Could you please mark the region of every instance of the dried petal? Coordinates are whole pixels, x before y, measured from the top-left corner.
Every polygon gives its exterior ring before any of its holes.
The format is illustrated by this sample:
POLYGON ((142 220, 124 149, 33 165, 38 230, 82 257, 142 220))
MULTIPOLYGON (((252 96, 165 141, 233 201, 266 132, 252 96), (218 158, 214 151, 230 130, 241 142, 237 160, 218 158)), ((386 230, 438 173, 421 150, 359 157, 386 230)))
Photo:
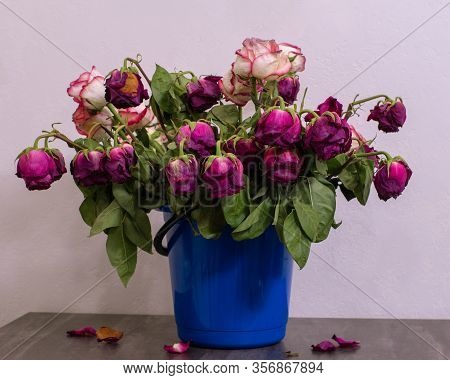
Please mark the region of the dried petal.
POLYGON ((319 343, 311 346, 313 351, 326 352, 333 351, 337 348, 336 347, 331 341, 323 341, 319 343))
POLYGON ((339 345, 340 348, 354 348, 359 347, 360 343, 359 341, 351 340, 347 340, 341 337, 338 337, 334 334, 332 337, 332 339, 336 341, 339 345))
POLYGON ((66 332, 69 337, 91 337, 96 336, 96 330, 94 327, 88 326, 87 327, 79 328, 80 329, 71 330, 66 332))
POLYGON ((167 352, 171 353, 175 353, 180 354, 185 352, 189 349, 190 345, 190 342, 178 342, 180 343, 175 343, 172 345, 164 345, 164 350, 167 352))
POLYGON ((112 329, 112 328, 104 326, 99 329, 98 329, 96 333, 97 339, 98 342, 102 342, 113 343, 119 341, 123 336, 123 332, 118 330, 112 329))

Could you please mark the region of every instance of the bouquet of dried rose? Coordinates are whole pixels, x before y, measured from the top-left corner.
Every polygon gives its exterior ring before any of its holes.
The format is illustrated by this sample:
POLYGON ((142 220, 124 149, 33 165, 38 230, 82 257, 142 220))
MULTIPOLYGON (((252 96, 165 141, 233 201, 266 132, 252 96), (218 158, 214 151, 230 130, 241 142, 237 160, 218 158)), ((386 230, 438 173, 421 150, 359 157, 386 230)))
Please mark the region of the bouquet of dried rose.
POLYGON ((38 137, 33 146, 25 149, 18 157, 17 176, 24 179, 28 190, 47 189, 66 172, 63 155, 48 144, 60 138, 76 151, 69 167, 76 184, 85 196, 79 212, 91 229, 91 236, 105 231, 107 237, 106 248, 110 260, 125 285, 135 271, 138 249, 152 253, 152 238, 148 212, 168 205, 173 213, 188 215, 194 231, 207 239, 217 238, 228 227, 234 240, 254 239, 273 225, 280 239, 301 268, 306 264, 311 244, 326 240, 331 228, 339 227, 334 218, 338 188, 348 200, 355 198, 363 205, 367 203, 372 181, 381 200, 396 198, 406 187, 412 173, 404 159, 376 149, 349 122, 364 102, 377 101, 367 119, 378 122, 378 129, 387 133, 396 132, 405 124, 406 111, 401 99, 382 95, 353 100, 345 110, 337 99, 329 97, 314 109, 305 108, 306 88, 300 103, 296 103, 301 84, 297 73, 304 71, 305 59, 299 46, 253 38, 245 40, 228 72, 223 76, 197 76, 189 71, 171 73, 157 65, 151 80, 142 68, 140 55, 136 59, 126 58, 121 68, 113 70, 105 78, 94 67, 71 83, 68 92, 78 106, 72 117, 77 130, 83 137, 72 140, 53 127, 38 137), (245 109, 247 117, 243 118, 243 107, 252 102, 255 110, 245 109), (141 76, 145 78, 149 88, 145 89, 141 76))

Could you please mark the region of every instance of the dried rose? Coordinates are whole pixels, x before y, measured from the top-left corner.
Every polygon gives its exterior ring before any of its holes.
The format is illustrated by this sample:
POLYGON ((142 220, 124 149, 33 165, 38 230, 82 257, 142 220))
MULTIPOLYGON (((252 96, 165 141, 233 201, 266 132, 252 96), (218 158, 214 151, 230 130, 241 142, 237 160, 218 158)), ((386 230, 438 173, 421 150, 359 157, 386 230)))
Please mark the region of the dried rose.
POLYGON ((338 337, 334 334, 332 337, 332 339, 336 341, 338 344, 340 348, 354 348, 359 347, 360 343, 359 341, 351 340, 347 340, 341 337, 338 337))
POLYGON ((315 345, 311 345, 313 351, 326 352, 333 351, 337 348, 336 347, 332 342, 328 341, 323 341, 315 345))
POLYGON ((69 337, 91 337, 96 336, 96 330, 94 327, 90 326, 87 326, 82 328, 71 330, 70 330, 66 332, 69 337))

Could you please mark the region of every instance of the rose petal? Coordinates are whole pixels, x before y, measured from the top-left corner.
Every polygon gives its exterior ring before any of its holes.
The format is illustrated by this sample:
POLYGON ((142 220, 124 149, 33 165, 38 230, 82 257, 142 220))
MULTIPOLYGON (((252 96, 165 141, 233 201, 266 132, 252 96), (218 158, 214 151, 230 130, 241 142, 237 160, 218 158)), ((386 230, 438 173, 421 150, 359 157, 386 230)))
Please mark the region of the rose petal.
POLYGON ((69 337, 91 337, 96 336, 96 330, 95 328, 90 326, 87 326, 85 327, 73 330, 68 331, 66 332, 69 337))
POLYGON ((185 352, 189 349, 190 345, 190 342, 178 342, 180 343, 175 343, 172 345, 164 345, 164 347, 163 347, 165 351, 171 353, 175 353, 180 354, 185 352))
POLYGON ((319 343, 311 346, 313 351, 326 352, 333 351, 337 348, 336 347, 332 342, 328 341, 323 341, 319 343))
POLYGON ((338 337, 334 334, 332 337, 332 339, 336 341, 339 345, 340 348, 354 348, 359 347, 360 343, 359 341, 351 340, 347 340, 341 337, 338 337))
POLYGON ((102 342, 113 343, 119 341, 123 336, 123 332, 118 330, 113 329, 109 327, 104 326, 99 329, 98 329, 96 333, 97 339, 98 342, 102 342))

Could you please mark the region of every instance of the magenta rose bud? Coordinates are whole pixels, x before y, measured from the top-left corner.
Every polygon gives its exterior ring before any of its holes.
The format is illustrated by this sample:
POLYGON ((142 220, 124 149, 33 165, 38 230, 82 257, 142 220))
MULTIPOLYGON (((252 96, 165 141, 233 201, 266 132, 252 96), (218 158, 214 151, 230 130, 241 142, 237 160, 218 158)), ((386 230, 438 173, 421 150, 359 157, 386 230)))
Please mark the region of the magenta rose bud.
POLYGON ((77 183, 87 187, 95 185, 103 185, 108 183, 109 179, 104 167, 104 162, 106 157, 104 152, 96 151, 91 151, 87 153, 80 151, 75 156, 71 163, 71 172, 74 178, 77 183))
POLYGON ((300 89, 300 83, 299 79, 296 75, 295 77, 288 77, 281 79, 278 83, 278 92, 285 102, 289 104, 293 104, 296 101, 298 93, 300 89))
POLYGON ((211 160, 209 159, 206 161, 202 176, 202 178, 209 193, 212 199, 218 199, 238 193, 244 186, 243 166, 240 160, 235 156, 231 154, 227 154, 224 156, 211 156, 211 160))
POLYGON ((137 107, 146 99, 150 99, 147 91, 144 87, 139 75, 130 71, 122 72, 116 69, 111 74, 106 80, 105 84, 106 88, 105 97, 107 101, 112 103, 115 107, 120 108, 137 107))
MULTIPOLYGON (((337 113, 341 118, 343 110, 343 105, 335 98, 331 96, 330 96, 322 103, 317 106, 317 108, 316 112, 319 116, 323 114, 325 111, 337 113)), ((308 122, 312 120, 314 116, 310 113, 305 116, 305 121, 308 122)))
POLYGON ((26 151, 20 155, 17 166, 17 177, 24 179, 26 186, 28 190, 44 190, 49 188, 54 181, 59 179, 64 172, 61 167, 64 167, 64 160, 63 160, 57 164, 61 166, 57 166, 56 159, 44 150, 42 149, 34 149, 26 151))
POLYGON ((194 193, 197 187, 198 169, 198 163, 194 155, 189 154, 179 157, 175 157, 171 159, 165 168, 165 173, 173 193, 177 196, 187 195, 194 193))
POLYGON ((55 165, 55 170, 53 173, 54 180, 59 180, 67 171, 64 158, 60 151, 57 149, 52 149, 51 152, 51 156, 54 161, 55 165))
POLYGON ((195 122, 192 127, 188 124, 181 126, 175 139, 178 145, 180 145, 181 141, 184 140, 184 149, 201 157, 205 157, 210 155, 212 151, 216 144, 214 132, 210 124, 203 122, 195 122))
POLYGON ((288 147, 295 145, 300 139, 301 125, 299 117, 297 115, 286 110, 276 108, 268 112, 267 112, 258 120, 255 133, 255 137, 258 143, 265 145, 288 147))
POLYGON ((404 124, 406 120, 406 109, 402 102, 399 100, 392 105, 392 103, 388 102, 378 105, 377 105, 371 110, 367 120, 373 120, 378 122, 378 129, 387 133, 398 132, 399 130, 404 124))
POLYGON ((265 175, 271 182, 285 185, 296 181, 299 177, 302 163, 302 160, 295 150, 288 150, 275 147, 271 147, 265 151, 263 161, 264 161, 265 175))
POLYGON ((395 160, 388 165, 384 163, 376 173, 374 179, 374 184, 380 199, 386 201, 391 198, 397 198, 403 191, 407 185, 412 174, 412 172, 408 165, 403 160, 395 160))
POLYGON ((106 172, 114 183, 125 183, 131 176, 131 167, 136 164, 136 157, 134 152, 134 148, 130 144, 126 143, 120 146, 112 148, 109 152, 109 156, 106 157, 104 164, 104 168, 106 172))
POLYGON ((334 119, 330 114, 322 115, 311 125, 307 129, 305 140, 305 147, 310 148, 314 151, 321 160, 328 160, 341 153, 347 152, 350 149, 352 141, 352 133, 348 123, 345 119, 339 117, 337 113, 333 113, 334 119))
POLYGON ((218 82, 223 77, 217 76, 208 76, 201 78, 196 82, 192 82, 188 83, 186 87, 187 91, 187 100, 188 104, 192 111, 197 112, 202 112, 210 108, 220 100, 222 94, 218 82))
POLYGON ((260 161, 261 152, 261 148, 254 138, 251 137, 247 138, 238 137, 227 140, 223 147, 224 151, 236 155, 242 163, 246 174, 256 169, 260 161))

